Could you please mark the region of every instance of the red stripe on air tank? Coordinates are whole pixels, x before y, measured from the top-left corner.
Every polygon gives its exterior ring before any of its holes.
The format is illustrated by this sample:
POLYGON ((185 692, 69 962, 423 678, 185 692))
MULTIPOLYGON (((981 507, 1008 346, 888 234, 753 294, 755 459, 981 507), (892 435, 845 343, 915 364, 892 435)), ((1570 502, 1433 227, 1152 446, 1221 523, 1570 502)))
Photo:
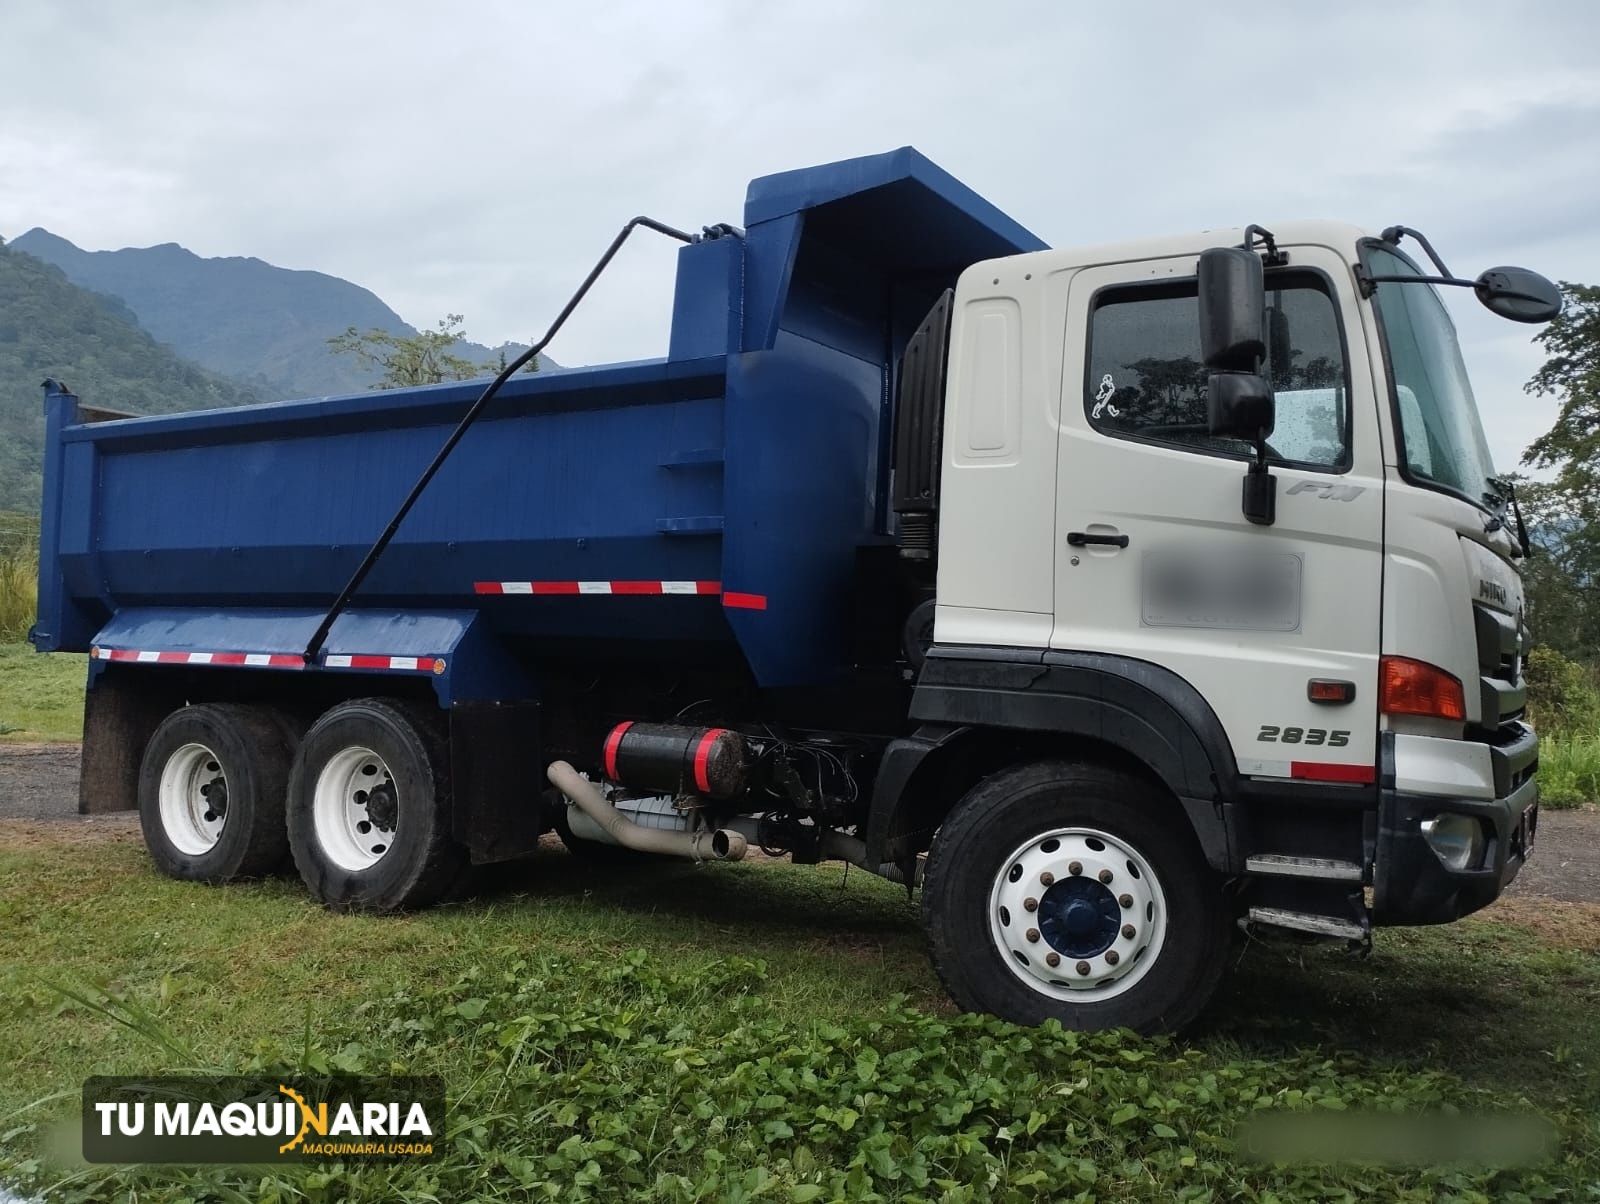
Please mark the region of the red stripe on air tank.
POLYGON ((618 724, 611 732, 606 741, 604 749, 604 768, 607 777, 618 781, 617 760, 618 750, 623 737, 634 722, 630 720, 618 724))
POLYGON ((1335 782, 1366 784, 1374 782, 1376 775, 1374 766, 1333 763, 1291 762, 1290 773, 1291 778, 1335 782))
POLYGON ((709 729, 702 737, 695 749, 693 769, 696 787, 703 793, 710 793, 710 785, 708 775, 709 757, 714 742, 726 729, 709 729))
POLYGON ((723 593, 723 606, 730 608, 762 610, 767 610, 767 597, 763 595, 728 591, 723 593))

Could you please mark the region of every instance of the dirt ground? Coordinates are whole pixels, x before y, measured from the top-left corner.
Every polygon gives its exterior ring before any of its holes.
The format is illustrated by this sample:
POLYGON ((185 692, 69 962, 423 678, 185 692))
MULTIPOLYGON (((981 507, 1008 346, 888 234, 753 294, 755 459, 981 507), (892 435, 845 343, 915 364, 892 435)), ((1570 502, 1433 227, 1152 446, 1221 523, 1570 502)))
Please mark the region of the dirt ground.
MULTIPOLYGON (((1600 808, 1575 811, 1542 811, 1534 855, 1495 909, 1498 917, 1530 928, 1557 922, 1566 945, 1585 932, 1600 952, 1600 808), (1551 899, 1578 906, 1561 909, 1560 918, 1544 915, 1535 900, 1551 899)), ((93 841, 140 838, 137 817, 133 812, 84 817, 77 813, 78 777, 78 746, 67 744, 0 744, 0 845, 13 846, 59 841, 68 823, 75 839, 93 841)))

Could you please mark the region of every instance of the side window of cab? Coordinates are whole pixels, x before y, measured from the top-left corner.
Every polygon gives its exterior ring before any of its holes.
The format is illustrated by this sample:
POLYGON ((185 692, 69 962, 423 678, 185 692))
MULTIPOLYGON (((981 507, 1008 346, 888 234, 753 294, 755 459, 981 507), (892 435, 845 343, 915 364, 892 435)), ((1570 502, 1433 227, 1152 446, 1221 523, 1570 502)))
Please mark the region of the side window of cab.
MULTIPOLYGON (((1196 281, 1191 278, 1157 285, 1117 286, 1100 290, 1092 304, 1084 406, 1091 427, 1108 436, 1179 447, 1198 454, 1245 459, 1254 454, 1243 440, 1210 436, 1207 429, 1207 372, 1200 353, 1196 281)), ((1319 272, 1288 270, 1267 274, 1268 356, 1261 370, 1275 390, 1276 422, 1267 446, 1273 463, 1338 472, 1350 466, 1348 366, 1341 327, 1330 288, 1319 272)))

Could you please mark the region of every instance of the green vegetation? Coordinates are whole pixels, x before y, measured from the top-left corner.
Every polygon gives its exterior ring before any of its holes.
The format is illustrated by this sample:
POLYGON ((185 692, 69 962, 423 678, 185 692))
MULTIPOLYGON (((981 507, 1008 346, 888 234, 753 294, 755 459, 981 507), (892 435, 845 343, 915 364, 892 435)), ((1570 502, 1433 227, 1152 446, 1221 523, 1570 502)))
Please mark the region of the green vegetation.
POLYGON ((59 270, 0 244, 0 508, 38 513, 45 429, 39 385, 47 376, 65 382, 89 404, 102 408, 145 414, 235 405, 256 399, 249 391, 186 362, 142 331, 124 304, 71 284, 59 270))
POLYGON ((39 519, 34 515, 0 510, 0 644, 23 640, 36 615, 39 519))
POLYGON ((1529 566, 1529 619, 1539 640, 1569 657, 1592 664, 1600 659, 1600 456, 1600 287, 1562 282, 1565 311, 1534 337, 1549 357, 1525 388, 1534 395, 1558 397, 1561 408, 1551 430, 1528 446, 1523 463, 1555 473, 1551 481, 1521 486, 1541 554, 1529 566))
MULTIPOLYGON (((458 314, 450 314, 438 322, 436 330, 421 331, 409 336, 374 327, 361 333, 352 325, 342 335, 326 340, 332 353, 353 358, 378 375, 371 388, 395 388, 434 384, 494 375, 503 370, 508 361, 503 350, 498 362, 478 363, 456 354, 452 349, 470 347, 460 326, 464 318, 458 314)), ((537 371, 539 364, 536 356, 524 370, 537 371)))
POLYGON ((28 644, 0 644, 0 741, 76 741, 81 738, 83 698, 87 657, 81 654, 59 653, 40 655, 28 644))
POLYGON ((1530 652, 1524 671, 1529 694, 1529 716, 1541 736, 1539 774, 1541 805, 1560 809, 1600 800, 1600 675, 1592 664, 1573 661, 1551 648, 1537 647, 1530 652))
POLYGON ((1523 1200, 1559 1198, 1599 1179, 1600 964, 1576 948, 1491 922, 1382 934, 1371 960, 1324 950, 1250 944, 1201 1032, 1186 1043, 1026 1029, 945 1012, 904 891, 862 875, 768 863, 707 868, 661 863, 605 873, 554 850, 502 875, 493 894, 424 915, 383 919, 330 914, 308 903, 297 881, 212 889, 158 878, 135 842, 85 843, 0 849, 0 1037, 1 1177, 28 1189, 57 1184, 51 1199, 230 1200, 896 1200, 1253 1199, 1523 1200), (440 1073, 450 1089, 451 1125, 438 1160, 414 1166, 274 1168, 71 1168, 49 1156, 50 1134, 71 1120, 85 1075, 183 1069, 440 1073), (1235 1153, 1235 1127, 1263 1116, 1450 1111, 1548 1118, 1559 1134, 1550 1160, 1514 1168, 1251 1165, 1235 1153))

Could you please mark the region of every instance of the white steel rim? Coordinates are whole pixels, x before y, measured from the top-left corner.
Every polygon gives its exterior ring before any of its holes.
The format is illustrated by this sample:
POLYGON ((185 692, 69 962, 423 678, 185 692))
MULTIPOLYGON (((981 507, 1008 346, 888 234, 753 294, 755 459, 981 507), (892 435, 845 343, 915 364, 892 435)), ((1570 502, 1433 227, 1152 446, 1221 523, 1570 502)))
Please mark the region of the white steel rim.
POLYGON ((392 773, 383 758, 369 748, 357 745, 345 748, 327 760, 317 776, 313 791, 312 814, 315 835, 325 855, 337 866, 352 873, 368 869, 382 859, 394 842, 399 801, 392 773))
POLYGON ((1083 828, 1064 828, 1042 833, 1015 849, 1001 864, 988 899, 989 932, 1006 969, 1030 989, 1064 1003, 1083 1004, 1114 998, 1133 988, 1153 967, 1167 937, 1168 917, 1164 894, 1152 866, 1134 846, 1106 832, 1083 828), (1091 905, 1096 929, 1081 935, 1066 929, 1067 922, 1081 928, 1085 913, 1072 905, 1081 902, 1091 905))
POLYGON ((198 743, 188 743, 175 750, 167 759, 163 767, 158 788, 159 811, 163 830, 171 844, 181 853, 190 856, 201 856, 213 849, 221 836, 226 820, 228 786, 220 761, 212 750, 198 743))

